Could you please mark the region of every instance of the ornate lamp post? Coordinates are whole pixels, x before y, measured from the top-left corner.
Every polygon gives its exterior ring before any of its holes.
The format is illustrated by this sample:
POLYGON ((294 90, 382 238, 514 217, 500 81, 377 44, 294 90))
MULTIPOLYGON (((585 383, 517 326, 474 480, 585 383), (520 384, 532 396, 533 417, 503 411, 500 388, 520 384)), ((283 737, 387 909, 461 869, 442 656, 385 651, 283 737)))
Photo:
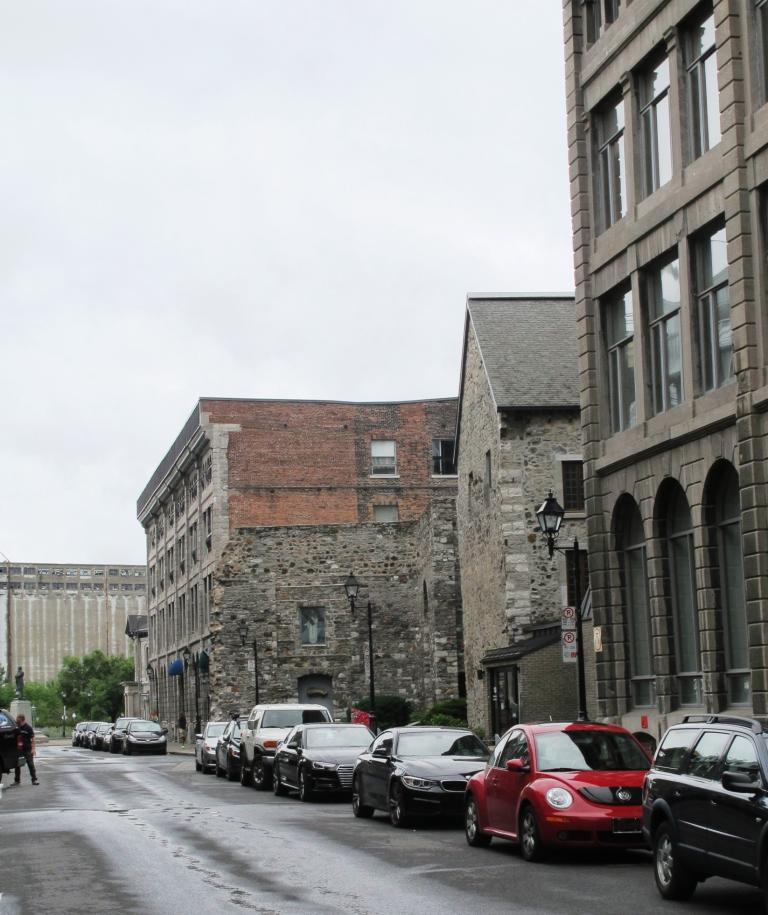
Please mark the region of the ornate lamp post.
MULTIPOLYGON (((258 665, 258 641, 254 638, 252 642, 254 669, 254 690, 255 704, 259 705, 259 688, 258 665)), ((248 639, 249 628, 246 621, 242 620, 238 627, 238 631, 241 641, 242 647, 246 647, 248 639)))
POLYGON ((150 663, 146 668, 146 673, 148 678, 149 684, 149 705, 150 703, 149 715, 151 716, 154 710, 153 707, 153 701, 152 688, 155 677, 155 673, 150 663))
POLYGON ((188 646, 181 651, 183 662, 183 670, 181 686, 181 712, 186 716, 186 712, 187 672, 189 668, 191 656, 191 653, 188 646))
MULTIPOLYGON (((370 721, 371 730, 376 731, 375 721, 376 717, 375 706, 375 684, 373 638, 372 623, 372 604, 368 598, 367 605, 368 643, 369 659, 369 681, 370 721)), ((344 584, 344 589, 350 605, 351 612, 354 616, 357 599, 360 589, 360 585, 354 574, 350 573, 344 584)))
MULTIPOLYGON (((576 607, 577 643, 578 708, 578 721, 587 721, 585 669, 582 618, 582 600, 579 561, 579 547, 578 538, 574 536, 573 545, 574 567, 574 595, 576 607)), ((561 525, 565 512, 550 490, 546 499, 536 512, 541 530, 545 536, 550 559, 556 551, 566 553, 556 545, 561 525)))

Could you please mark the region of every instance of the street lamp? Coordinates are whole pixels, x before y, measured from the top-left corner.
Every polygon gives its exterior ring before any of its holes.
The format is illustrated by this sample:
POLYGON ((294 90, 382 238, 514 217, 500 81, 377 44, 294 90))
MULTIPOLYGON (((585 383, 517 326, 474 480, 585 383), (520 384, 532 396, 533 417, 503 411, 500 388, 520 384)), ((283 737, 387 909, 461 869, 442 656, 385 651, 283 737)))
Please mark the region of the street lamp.
POLYGON ((186 717, 186 688, 187 676, 186 671, 188 670, 190 661, 191 654, 188 646, 182 649, 183 668, 181 684, 182 697, 181 708, 181 712, 186 717))
MULTIPOLYGON (((375 685, 372 616, 372 605, 369 598, 367 604, 367 613, 369 660, 369 689, 370 711, 370 728, 375 732, 375 721, 376 717, 375 704, 375 685)), ((360 589, 360 585, 354 574, 350 573, 344 584, 344 590, 350 605, 351 612, 354 616, 357 599, 360 589)))
POLYGON ((149 716, 151 717, 153 710, 154 712, 153 705, 152 687, 155 677, 155 673, 151 665, 147 663, 146 672, 149 683, 149 705, 150 703, 149 716))
MULTIPOLYGON (((252 644, 254 667, 254 690, 255 704, 259 705, 259 687, 258 664, 258 642, 254 637, 252 644)), ((246 647, 248 639, 249 627, 246 621, 242 620, 238 626, 238 633, 240 637, 242 647, 246 647)))
MULTIPOLYGON (((585 668, 582 621, 583 617, 579 560, 579 547, 578 538, 574 536, 573 545, 574 567, 574 592, 577 632, 578 721, 587 721, 585 668)), ((556 546, 556 543, 565 511, 559 504, 550 489, 546 499, 536 512, 541 530, 545 536, 550 559, 554 556, 555 551, 565 553, 566 551, 556 546)))

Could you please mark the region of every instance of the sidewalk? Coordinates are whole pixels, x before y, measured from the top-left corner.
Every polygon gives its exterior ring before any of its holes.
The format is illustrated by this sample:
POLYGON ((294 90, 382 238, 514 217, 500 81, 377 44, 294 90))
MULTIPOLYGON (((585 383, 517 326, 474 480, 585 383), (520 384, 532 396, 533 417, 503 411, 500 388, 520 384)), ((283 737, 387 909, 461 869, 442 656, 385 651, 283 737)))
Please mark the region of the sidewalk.
POLYGON ((194 756, 194 744, 190 745, 189 742, 184 746, 174 741, 168 740, 167 749, 169 754, 189 756, 194 756))

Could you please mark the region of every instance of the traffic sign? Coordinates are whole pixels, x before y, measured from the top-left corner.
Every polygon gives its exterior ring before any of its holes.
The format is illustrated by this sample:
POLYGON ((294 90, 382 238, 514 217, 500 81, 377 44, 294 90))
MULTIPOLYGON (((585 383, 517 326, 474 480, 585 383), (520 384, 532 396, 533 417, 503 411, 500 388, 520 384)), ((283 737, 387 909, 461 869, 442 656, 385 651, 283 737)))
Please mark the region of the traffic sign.
POLYGON ((573 663, 577 661, 578 653, 578 643, 576 631, 571 630, 565 630, 562 634, 561 644, 562 646, 562 658, 564 663, 573 663))
POLYGON ((576 608, 568 606, 563 609, 561 619, 561 628, 563 631, 570 630, 575 630, 577 627, 577 617, 576 608))

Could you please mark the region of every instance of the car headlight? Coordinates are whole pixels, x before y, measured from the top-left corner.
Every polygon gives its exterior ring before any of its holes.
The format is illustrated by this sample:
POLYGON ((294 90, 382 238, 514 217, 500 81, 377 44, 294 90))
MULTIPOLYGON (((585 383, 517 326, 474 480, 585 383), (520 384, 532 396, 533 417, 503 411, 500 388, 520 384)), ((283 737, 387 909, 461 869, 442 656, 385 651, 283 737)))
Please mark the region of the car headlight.
POLYGON ((164 741, 167 739, 165 735, 160 735, 159 739, 160 741, 164 741))
POLYGON ((312 764, 312 768, 316 770, 334 771, 336 769, 336 765, 332 763, 313 761, 312 764))
POLYGON ((136 738, 132 735, 128 735, 127 739, 132 742, 136 742, 136 738))
POLYGON ((548 790, 545 794, 547 802, 554 808, 559 809, 565 809, 571 806, 573 802, 573 796, 569 791, 563 788, 557 787, 548 790))
POLYGON ((436 785, 436 781, 410 776, 402 776, 401 781, 406 787, 414 789, 430 789, 436 785))

